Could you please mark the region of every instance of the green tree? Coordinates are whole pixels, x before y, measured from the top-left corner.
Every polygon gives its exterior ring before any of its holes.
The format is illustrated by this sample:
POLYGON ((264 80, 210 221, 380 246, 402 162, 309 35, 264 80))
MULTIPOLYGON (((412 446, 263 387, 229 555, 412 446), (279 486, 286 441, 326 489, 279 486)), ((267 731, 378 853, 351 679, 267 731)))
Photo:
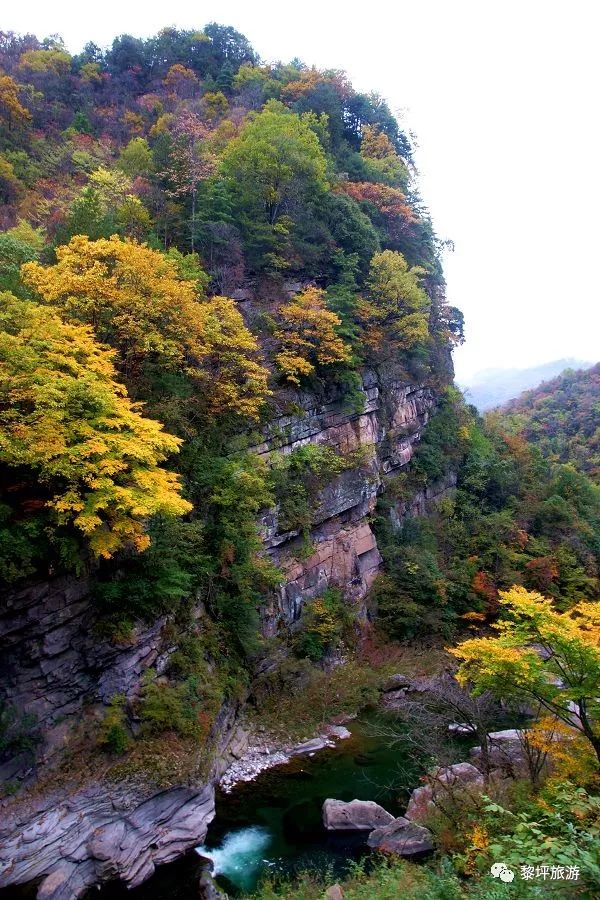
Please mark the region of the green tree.
POLYGON ((387 345, 394 352, 413 349, 428 339, 429 298, 421 285, 421 279, 425 272, 421 267, 410 267, 401 253, 389 250, 373 255, 367 281, 369 302, 365 308, 365 326, 367 343, 377 350, 387 345))
POLYGON ((228 180, 240 211, 245 230, 250 239, 271 250, 271 262, 277 262, 278 249, 289 233, 290 222, 299 208, 309 203, 326 190, 326 158, 318 139, 305 118, 291 112, 282 103, 272 100, 267 103, 261 112, 251 117, 239 136, 229 143, 222 158, 221 171, 228 180))

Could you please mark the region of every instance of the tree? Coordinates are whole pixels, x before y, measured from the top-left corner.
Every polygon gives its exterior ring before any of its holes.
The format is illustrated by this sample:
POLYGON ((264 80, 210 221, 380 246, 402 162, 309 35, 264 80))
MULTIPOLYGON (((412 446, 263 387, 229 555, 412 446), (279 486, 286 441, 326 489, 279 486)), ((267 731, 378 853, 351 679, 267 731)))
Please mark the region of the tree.
POLYGON ((378 348, 387 343, 395 353, 399 350, 410 350, 427 340, 429 301, 427 295, 420 284, 420 277, 424 274, 424 270, 418 267, 410 267, 401 253, 386 250, 373 256, 367 281, 369 302, 364 308, 366 339, 370 346, 378 348))
POLYGON ((310 209, 326 188, 326 159, 318 138, 304 117, 294 114, 277 101, 269 101, 261 112, 252 117, 239 136, 230 141, 223 154, 221 170, 230 186, 246 241, 249 259, 256 269, 267 267, 279 269, 289 265, 288 239, 294 222, 303 210, 310 209))
POLYGON ((133 139, 122 149, 117 162, 118 167, 130 178, 135 178, 139 176, 145 177, 149 175, 153 172, 153 156, 146 140, 142 137, 138 137, 133 139))
POLYGON ((19 98, 19 86, 13 78, 8 75, 0 74, 0 126, 5 126, 9 132, 30 123, 31 119, 31 114, 27 108, 22 105, 19 98))
POLYGON ((179 63, 176 63, 170 67, 164 81, 165 87, 177 98, 184 99, 193 97, 198 90, 200 83, 194 71, 179 63))
POLYGON ((375 127, 365 126, 363 129, 360 154, 367 166, 369 173, 376 179, 392 185, 398 185, 405 187, 408 181, 408 171, 404 162, 398 155, 392 142, 386 133, 375 127))
POLYGON ((458 673, 460 683, 471 683, 476 694, 488 691, 498 697, 511 699, 517 702, 538 703, 555 718, 571 727, 589 742, 600 764, 600 603, 581 602, 565 613, 556 612, 551 601, 522 587, 514 586, 510 591, 500 592, 500 601, 509 616, 497 624, 499 636, 469 639, 450 651, 461 663, 458 673))
POLYGON ((0 234, 0 290, 19 294, 22 290, 20 279, 20 267, 26 262, 36 260, 39 256, 37 249, 24 241, 17 238, 8 231, 0 234))
POLYGON ((267 371, 258 361, 256 340, 246 327, 233 299, 218 297, 207 300, 202 297, 197 270, 189 278, 180 276, 178 267, 182 262, 130 240, 122 241, 117 237, 93 241, 79 235, 57 250, 57 264, 47 267, 32 262, 22 267, 23 279, 45 302, 58 306, 69 320, 92 325, 98 339, 118 350, 117 365, 129 381, 140 376, 145 367, 154 365, 167 372, 184 372, 197 385, 196 401, 212 414, 231 412, 257 417, 267 391, 267 371))
POLYGON ((274 225, 280 215, 288 212, 291 201, 305 199, 312 193, 324 191, 326 184, 326 163, 324 154, 317 137, 302 118, 286 109, 282 104, 276 101, 269 101, 263 110, 248 123, 239 137, 230 142, 223 159, 222 166, 224 173, 232 182, 244 207, 260 209, 266 216, 269 224, 274 225))
POLYGON ((205 143, 208 136, 208 128, 191 112, 185 109, 175 121, 173 127, 173 139, 168 170, 165 174, 170 182, 170 187, 165 193, 174 198, 189 197, 191 205, 190 226, 190 242, 191 252, 194 252, 196 236, 196 210, 199 185, 214 172, 216 163, 214 158, 207 148, 205 143))
POLYGON ((10 294, 0 295, 0 380, 3 400, 0 410, 0 463, 18 471, 17 482, 23 481, 22 468, 27 467, 29 494, 24 509, 49 508, 56 526, 71 524, 85 537, 94 556, 109 557, 122 546, 132 545, 142 551, 150 542, 144 526, 148 517, 158 512, 170 516, 184 515, 192 506, 181 497, 178 476, 158 466, 161 461, 178 450, 181 440, 165 433, 160 423, 144 417, 117 380, 113 364, 113 352, 97 344, 89 327, 63 322, 55 312, 31 302, 18 300, 10 294))
POLYGON ((309 287, 297 295, 279 310, 280 324, 275 335, 282 346, 275 359, 286 380, 294 384, 300 384, 301 377, 311 375, 317 367, 350 362, 350 352, 337 332, 341 322, 340 318, 334 313, 327 309, 323 291, 314 287, 309 287))

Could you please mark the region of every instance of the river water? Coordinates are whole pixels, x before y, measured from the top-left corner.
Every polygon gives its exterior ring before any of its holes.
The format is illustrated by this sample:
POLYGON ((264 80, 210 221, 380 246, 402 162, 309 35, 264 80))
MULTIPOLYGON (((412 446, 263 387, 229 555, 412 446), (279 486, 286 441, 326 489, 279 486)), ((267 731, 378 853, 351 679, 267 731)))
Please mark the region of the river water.
POLYGON ((217 793, 216 818, 210 826, 205 845, 175 863, 161 867, 153 878, 135 890, 127 892, 110 885, 93 895, 104 900, 125 896, 133 900, 197 900, 201 856, 211 858, 217 881, 231 896, 246 897, 251 895, 262 877, 274 873, 286 876, 308 869, 340 878, 347 872, 352 862, 368 853, 363 840, 351 834, 329 834, 321 824, 322 802, 329 797, 346 801, 354 799, 375 800, 397 817, 404 811, 410 790, 417 785, 425 766, 409 743, 391 746, 388 738, 382 736, 377 727, 381 720, 370 715, 348 723, 352 736, 339 742, 336 747, 293 759, 290 763, 264 772, 254 781, 238 785, 230 794, 217 793))

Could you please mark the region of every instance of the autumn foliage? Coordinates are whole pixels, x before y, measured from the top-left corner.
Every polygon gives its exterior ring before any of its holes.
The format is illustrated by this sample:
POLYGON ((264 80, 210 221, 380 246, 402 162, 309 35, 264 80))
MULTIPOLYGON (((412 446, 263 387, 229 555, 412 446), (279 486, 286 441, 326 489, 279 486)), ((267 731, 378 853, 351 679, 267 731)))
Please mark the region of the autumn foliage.
POLYGON ((267 372, 257 359, 257 341, 246 328, 233 300, 221 297, 207 298, 198 293, 197 282, 181 278, 174 260, 146 246, 115 237, 91 242, 86 236, 77 236, 66 246, 57 249, 57 264, 47 267, 34 263, 24 265, 23 280, 45 302, 59 308, 69 320, 90 325, 99 340, 115 348, 119 370, 130 380, 140 376, 145 365, 151 361, 167 371, 184 371, 195 383, 211 413, 234 412, 256 417, 267 392, 267 372))
POLYGON ((327 309, 324 299, 323 291, 310 286, 279 309, 279 325, 275 333, 281 348, 274 359, 286 380, 294 384, 300 384, 300 378, 312 375, 316 369, 350 361, 350 352, 336 331, 342 323, 336 314, 327 309))
POLYGON ((189 511, 192 505, 182 498, 179 477, 158 465, 179 448, 181 441, 163 431, 162 424, 144 417, 117 380, 113 362, 114 353, 96 343, 89 327, 63 322, 53 310, 4 294, 0 296, 0 379, 3 401, 0 407, 0 462, 8 467, 27 467, 40 488, 43 506, 48 505, 57 524, 72 523, 85 538, 94 555, 108 557, 121 547, 131 545, 142 551, 149 543, 144 523, 151 514, 181 515, 189 511))

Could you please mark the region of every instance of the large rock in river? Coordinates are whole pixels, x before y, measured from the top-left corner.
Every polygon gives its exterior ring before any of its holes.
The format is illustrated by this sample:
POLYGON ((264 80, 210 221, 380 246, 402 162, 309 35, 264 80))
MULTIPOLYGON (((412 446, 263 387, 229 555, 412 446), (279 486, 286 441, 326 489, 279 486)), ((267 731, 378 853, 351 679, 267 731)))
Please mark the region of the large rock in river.
POLYGON ((432 835, 428 829, 422 826, 414 824, 404 817, 398 817, 388 824, 372 831, 368 839, 368 846, 372 849, 405 857, 412 857, 419 856, 432 851, 434 846, 432 835))
POLYGON ((328 830, 353 831, 371 831, 376 828, 389 824, 394 821, 394 817, 374 801, 364 801, 355 799, 349 802, 345 802, 334 799, 325 799, 323 806, 323 825, 328 830))

